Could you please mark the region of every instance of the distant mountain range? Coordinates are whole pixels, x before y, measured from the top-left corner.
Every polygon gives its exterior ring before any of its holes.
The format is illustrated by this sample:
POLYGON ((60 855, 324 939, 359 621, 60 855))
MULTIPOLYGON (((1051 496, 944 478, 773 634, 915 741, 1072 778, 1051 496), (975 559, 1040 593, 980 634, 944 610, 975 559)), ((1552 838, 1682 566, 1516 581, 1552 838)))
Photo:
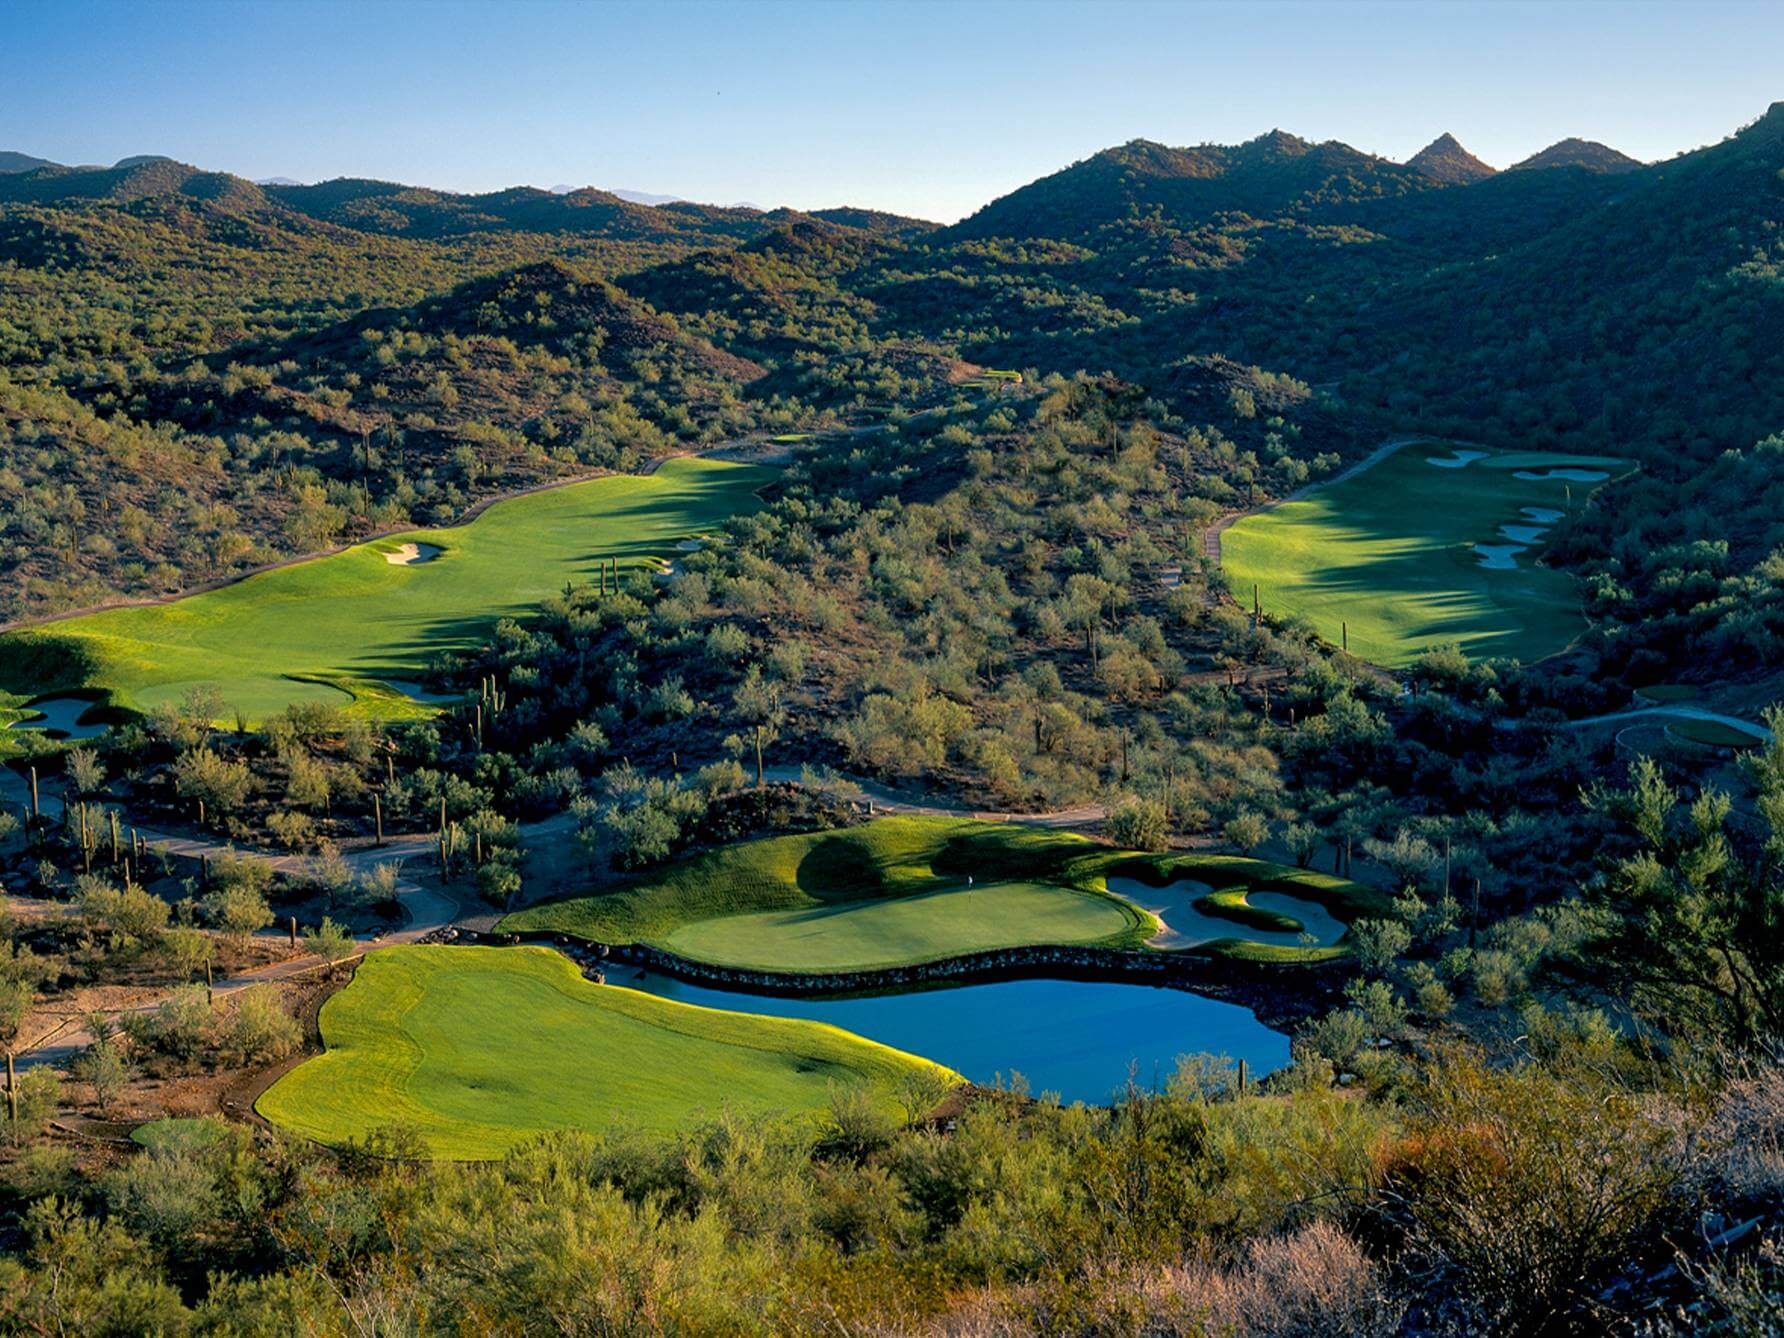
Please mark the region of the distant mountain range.
MULTIPOLYGON (((1276 130, 1241 144, 1174 147, 1141 139, 1106 149, 1021 187, 950 228, 859 207, 802 212, 640 200, 593 188, 455 193, 372 179, 263 184, 150 155, 107 167, 65 167, 19 152, 0 160, 0 265, 25 277, 32 345, 65 357, 68 423, 94 403, 152 433, 271 433, 330 479, 356 477, 351 448, 380 423, 403 423, 407 465, 451 478, 462 447, 489 458, 490 478, 529 481, 570 442, 621 443, 733 431, 756 416, 946 402, 976 366, 1108 378, 1192 421, 1250 433, 1295 399, 1301 427, 1333 440, 1410 428, 1496 444, 1622 454, 1682 475, 1779 430, 1784 412, 1784 103, 1717 144, 1644 166, 1605 146, 1569 139, 1498 172, 1446 133, 1403 162, 1276 130), (538 378, 558 365, 577 367, 575 396, 538 378), (123 396, 100 368, 143 367, 123 396)), ((208 496, 226 477, 180 463, 161 481, 208 496)), ((45 546, 32 580, 58 580, 59 550, 45 546)), ((263 521, 287 503, 261 498, 263 521)), ((10 384, 0 376, 0 431, 10 384)))
POLYGON ((52 168, 60 166, 53 161, 14 151, 0 150, 0 173, 15 173, 26 172, 44 168, 52 168))
POLYGON ((212 211, 284 226, 328 224, 363 232, 423 239, 509 231, 641 241, 751 239, 774 227, 802 218, 853 220, 848 225, 888 232, 924 231, 935 225, 869 210, 763 211, 749 206, 721 207, 674 201, 658 205, 639 204, 612 192, 581 187, 562 194, 525 186, 481 194, 459 194, 391 182, 342 178, 310 185, 257 183, 226 173, 210 172, 160 156, 139 156, 108 168, 68 167, 33 159, 0 176, 0 204, 57 204, 86 201, 130 205, 151 201, 201 203, 212 211))
MULTIPOLYGON (((971 217, 982 221, 973 231, 987 236, 1043 199, 1065 190, 1110 188, 1112 198, 1124 198, 1123 180, 1146 178, 1180 184, 1153 190, 1161 199, 1192 210, 1232 207, 1274 209, 1303 196, 1317 196, 1333 179, 1350 176, 1367 183, 1366 193, 1393 195, 1431 186, 1471 185, 1497 174, 1446 132, 1402 165, 1335 141, 1315 144, 1278 130, 1242 145, 1174 148, 1142 139, 1105 151, 993 203, 971 217)), ((0 196, 5 199, 105 198, 114 196, 121 179, 103 180, 98 175, 169 163, 197 176, 228 179, 272 192, 281 202, 312 214, 299 200, 330 200, 341 215, 330 220, 369 231, 478 231, 505 226, 586 231, 594 218, 589 213, 564 211, 557 226, 542 221, 551 212, 531 196, 572 200, 579 211, 601 201, 659 209, 669 207, 791 215, 791 210, 768 210, 748 201, 726 206, 697 205, 682 196, 625 189, 603 190, 559 184, 541 192, 530 187, 467 195, 393 183, 342 178, 309 185, 281 175, 249 182, 228 174, 203 172, 161 155, 134 155, 106 167, 74 167, 18 151, 0 151, 0 175, 44 174, 44 179, 0 196), (381 196, 391 202, 389 210, 362 202, 381 196)), ((1567 137, 1507 170, 1573 168, 1602 173, 1624 173, 1641 167, 1641 162, 1599 142, 1567 137)), ((640 232, 665 231, 633 221, 640 232)), ((882 219, 895 217, 875 211, 861 211, 882 219)))
MULTIPOLYGON (((1243 144, 1177 148, 1142 139, 1110 148, 995 200, 955 227, 958 234, 979 237, 1039 235, 1079 242, 1105 228, 1153 217, 1182 225, 1238 213, 1264 218, 1288 212, 1307 217, 1329 216, 1368 200, 1399 198, 1442 189, 1473 186, 1500 175, 1446 132, 1404 164, 1370 154, 1339 141, 1310 142, 1278 129, 1243 144)), ((1547 169, 1604 174, 1627 172, 1642 165, 1605 145, 1568 138, 1523 161, 1512 170, 1547 169)))

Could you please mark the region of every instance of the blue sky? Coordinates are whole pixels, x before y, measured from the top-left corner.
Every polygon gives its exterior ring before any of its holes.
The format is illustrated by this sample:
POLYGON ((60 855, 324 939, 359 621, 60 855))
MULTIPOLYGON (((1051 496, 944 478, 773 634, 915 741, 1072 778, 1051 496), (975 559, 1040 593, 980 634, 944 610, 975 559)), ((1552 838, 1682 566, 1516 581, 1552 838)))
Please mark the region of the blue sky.
POLYGON ((463 190, 581 184, 808 208, 852 202, 950 221, 1027 181, 1111 144, 1142 136, 1171 143, 1235 142, 1277 127, 1402 159, 1446 129, 1486 160, 1502 166, 1568 134, 1600 139, 1643 159, 1715 141, 1784 96, 1784 3, 1225 3, 867 0, 570 4, 547 0, 219 3, 0 0, 0 40, 8 84, 0 98, 0 145, 67 162, 104 162, 151 151, 254 178, 368 176, 463 190))

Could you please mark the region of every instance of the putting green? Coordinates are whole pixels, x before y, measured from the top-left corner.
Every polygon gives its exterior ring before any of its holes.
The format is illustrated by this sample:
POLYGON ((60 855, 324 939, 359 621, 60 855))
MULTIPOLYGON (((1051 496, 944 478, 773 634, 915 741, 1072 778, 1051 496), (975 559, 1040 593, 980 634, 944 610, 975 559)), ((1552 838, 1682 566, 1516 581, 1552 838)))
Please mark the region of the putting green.
POLYGON ((529 907, 501 921, 506 930, 568 932, 605 943, 646 942, 691 958, 723 965, 814 972, 908 965, 982 950, 1041 944, 1140 946, 1157 928, 1151 915, 1065 872, 1069 863, 1101 849, 1080 837, 995 823, 932 817, 890 817, 849 829, 762 839, 713 850, 607 892, 529 907))
POLYGON ((1686 718, 1666 722, 1667 733, 1687 741, 1722 748, 1745 750, 1757 747, 1762 741, 1752 735, 1717 721, 1686 718))
POLYGON ((1266 613, 1299 616, 1333 644, 1340 644, 1347 623, 1350 652, 1379 664, 1402 667, 1437 646, 1453 642, 1472 658, 1509 657, 1530 661, 1564 648, 1586 627, 1572 576, 1537 564, 1556 524, 1569 508, 1578 509, 1595 486, 1627 468, 1621 459, 1528 452, 1459 450, 1444 443, 1410 444, 1359 474, 1236 522, 1221 538, 1222 567, 1240 604, 1249 604, 1255 585, 1266 613))
POLYGON ((722 965, 769 970, 816 971, 876 969, 966 953, 1034 944, 1083 944, 1115 939, 1130 933, 1137 922, 1131 910, 1114 899, 1048 884, 998 883, 914 893, 891 900, 864 900, 722 917, 694 922, 667 935, 661 945, 684 957, 722 965))
POLYGON ((592 582, 604 562, 617 558, 621 573, 650 569, 682 539, 714 529, 728 517, 759 506, 755 491, 774 475, 761 467, 701 459, 675 459, 648 476, 617 475, 495 503, 467 526, 400 534, 162 605, 109 610, 0 636, 0 690, 34 696, 80 688, 104 689, 116 705, 141 710, 177 698, 193 684, 215 684, 227 705, 254 721, 299 700, 330 700, 385 717, 432 713, 384 680, 415 678, 438 653, 476 644, 503 617, 524 614, 571 581, 592 582), (408 545, 437 556, 412 564, 389 561, 408 545))
POLYGON ((890 1108, 896 1082, 924 1069, 955 1077, 936 1065, 820 1023, 728 1012, 676 1003, 618 987, 591 984, 564 957, 547 949, 411 946, 369 953, 346 988, 326 1001, 319 1019, 327 1051, 284 1075, 256 1103, 260 1114, 284 1129, 331 1144, 397 1124, 410 1127, 436 1157, 491 1159, 528 1136, 550 1129, 626 1127, 669 1132, 728 1111, 747 1116, 818 1112, 837 1088, 865 1083, 890 1108))

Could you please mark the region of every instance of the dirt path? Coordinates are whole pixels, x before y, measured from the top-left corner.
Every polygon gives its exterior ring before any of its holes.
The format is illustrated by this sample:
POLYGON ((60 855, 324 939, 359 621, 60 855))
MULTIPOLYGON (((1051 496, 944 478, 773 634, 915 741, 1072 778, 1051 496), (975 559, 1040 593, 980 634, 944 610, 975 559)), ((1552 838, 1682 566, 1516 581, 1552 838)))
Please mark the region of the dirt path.
POLYGON ((1659 704, 1630 708, 1609 714, 1569 721, 1565 728, 1581 728, 1603 724, 1626 725, 1645 718, 1662 717, 1703 721, 1722 725, 1761 742, 1771 742, 1772 734, 1765 727, 1731 715, 1683 703, 1675 704, 1659 704))
MULTIPOLYGON (((933 797, 902 792, 878 782, 841 775, 841 780, 857 788, 863 797, 871 801, 877 813, 931 816, 1013 823, 1058 828, 1082 827, 1099 823, 1107 816, 1106 806, 1098 804, 1083 805, 1068 809, 1037 813, 1016 813, 980 811, 944 803, 933 797)), ((764 779, 777 782, 799 782, 804 768, 781 765, 764 767, 764 779)))
MULTIPOLYGON (((457 901, 447 893, 399 876, 395 895, 406 921, 401 929, 364 940, 349 961, 370 951, 415 942, 454 922, 461 910, 457 901)), ((301 870, 304 859, 295 855, 275 855, 243 849, 215 839, 169 833, 138 826, 137 831, 149 845, 189 859, 234 857, 255 860, 287 875, 301 870)), ((19 1064, 63 1063, 93 1040, 80 1019, 69 1017, 47 1033, 31 1039, 15 1052, 19 1064)), ((364 847, 342 857, 356 873, 364 873, 379 864, 433 858, 436 846, 432 836, 405 837, 380 847, 364 847)), ((322 969, 327 964, 317 956, 309 955, 249 971, 214 983, 214 992, 220 995, 322 969)), ((0 765, 0 801, 29 812, 29 783, 10 767, 0 765)), ((46 808, 60 796, 60 785, 46 780, 40 787, 40 803, 46 808)), ((170 990, 122 1012, 150 1012, 170 994, 170 990)), ((533 825, 543 830, 559 820, 533 825)))

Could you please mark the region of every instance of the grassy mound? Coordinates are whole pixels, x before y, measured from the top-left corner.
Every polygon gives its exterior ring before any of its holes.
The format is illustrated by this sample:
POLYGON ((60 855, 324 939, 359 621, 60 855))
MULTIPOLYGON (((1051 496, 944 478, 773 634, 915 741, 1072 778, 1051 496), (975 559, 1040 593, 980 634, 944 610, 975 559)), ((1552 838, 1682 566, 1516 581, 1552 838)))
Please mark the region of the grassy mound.
POLYGON ((1256 930, 1290 933, 1300 933, 1305 927, 1301 921, 1288 914, 1252 905, 1247 900, 1251 892, 1250 886, 1238 886, 1218 889, 1199 898, 1194 903, 1195 909, 1207 915, 1222 917, 1256 930))
POLYGON ((983 950, 1038 944, 1139 945, 1156 927, 1150 916, 1091 885, 1062 875, 1071 862, 1098 848, 1079 837, 1002 824, 930 817, 892 817, 845 830, 762 839, 707 852, 606 893, 529 907, 501 921, 503 930, 568 932, 610 943, 645 942, 701 961, 763 969, 819 972, 903 965, 983 950))
POLYGON ((1538 564, 1555 524, 1525 512, 1561 512, 1582 506, 1595 481, 1547 476, 1555 469, 1616 475, 1626 467, 1619 459, 1526 452, 1488 452, 1453 469, 1431 464, 1430 459, 1456 459, 1449 446, 1414 443, 1360 474, 1235 523, 1222 537, 1222 566, 1239 602, 1249 605, 1255 584, 1267 613, 1300 617, 1335 645, 1347 623, 1350 651, 1376 663, 1402 667, 1437 645, 1454 642, 1469 656, 1536 659, 1566 647, 1585 627, 1572 577, 1538 564), (1474 544, 1522 547, 1502 570, 1484 566, 1474 544))
POLYGON ((333 1144, 397 1123, 412 1128, 436 1157, 488 1159, 542 1129, 622 1126, 660 1131, 684 1127, 726 1109, 744 1115, 819 1111, 837 1088, 866 1083, 889 1106, 898 1080, 935 1065, 822 1024, 694 1007, 584 980, 570 962, 550 949, 399 946, 366 957, 348 987, 327 1001, 319 1018, 327 1051, 283 1076, 256 1104, 261 1114, 282 1128, 333 1144))
POLYGON ((400 534, 163 605, 110 610, 0 636, 0 689, 33 696, 79 688, 103 689, 117 705, 140 710, 178 697, 193 683, 216 684, 229 706, 256 720, 300 700, 329 700, 385 718, 431 713, 381 680, 415 678, 438 653, 476 643, 503 617, 524 614, 571 581, 590 582, 603 562, 617 558, 621 571, 652 570, 679 539, 711 530, 728 517, 759 505, 753 492, 773 475, 758 467, 700 459, 677 459, 648 476, 616 476, 510 499, 458 528, 400 534), (410 566, 385 560, 408 544, 437 546, 439 556, 410 566))
POLYGON ((1250 891, 1279 891, 1317 902, 1343 920, 1386 913, 1387 899, 1349 880, 1250 858, 1198 854, 1146 855, 1111 849, 1074 835, 1012 824, 929 817, 888 817, 850 829, 742 842, 700 855, 599 894, 544 903, 503 918, 500 929, 521 932, 564 932, 607 943, 644 942, 703 962, 788 971, 856 970, 928 961, 991 948, 1054 944, 1141 948, 1159 928, 1156 917, 1106 890, 1108 875, 1133 876, 1154 885, 1195 878, 1223 890, 1208 911, 1234 921, 1235 938, 1193 948, 1198 953, 1277 962, 1323 961, 1348 952, 1348 947, 1294 948, 1245 941, 1244 928, 1282 929, 1281 916, 1243 903, 1250 891))

